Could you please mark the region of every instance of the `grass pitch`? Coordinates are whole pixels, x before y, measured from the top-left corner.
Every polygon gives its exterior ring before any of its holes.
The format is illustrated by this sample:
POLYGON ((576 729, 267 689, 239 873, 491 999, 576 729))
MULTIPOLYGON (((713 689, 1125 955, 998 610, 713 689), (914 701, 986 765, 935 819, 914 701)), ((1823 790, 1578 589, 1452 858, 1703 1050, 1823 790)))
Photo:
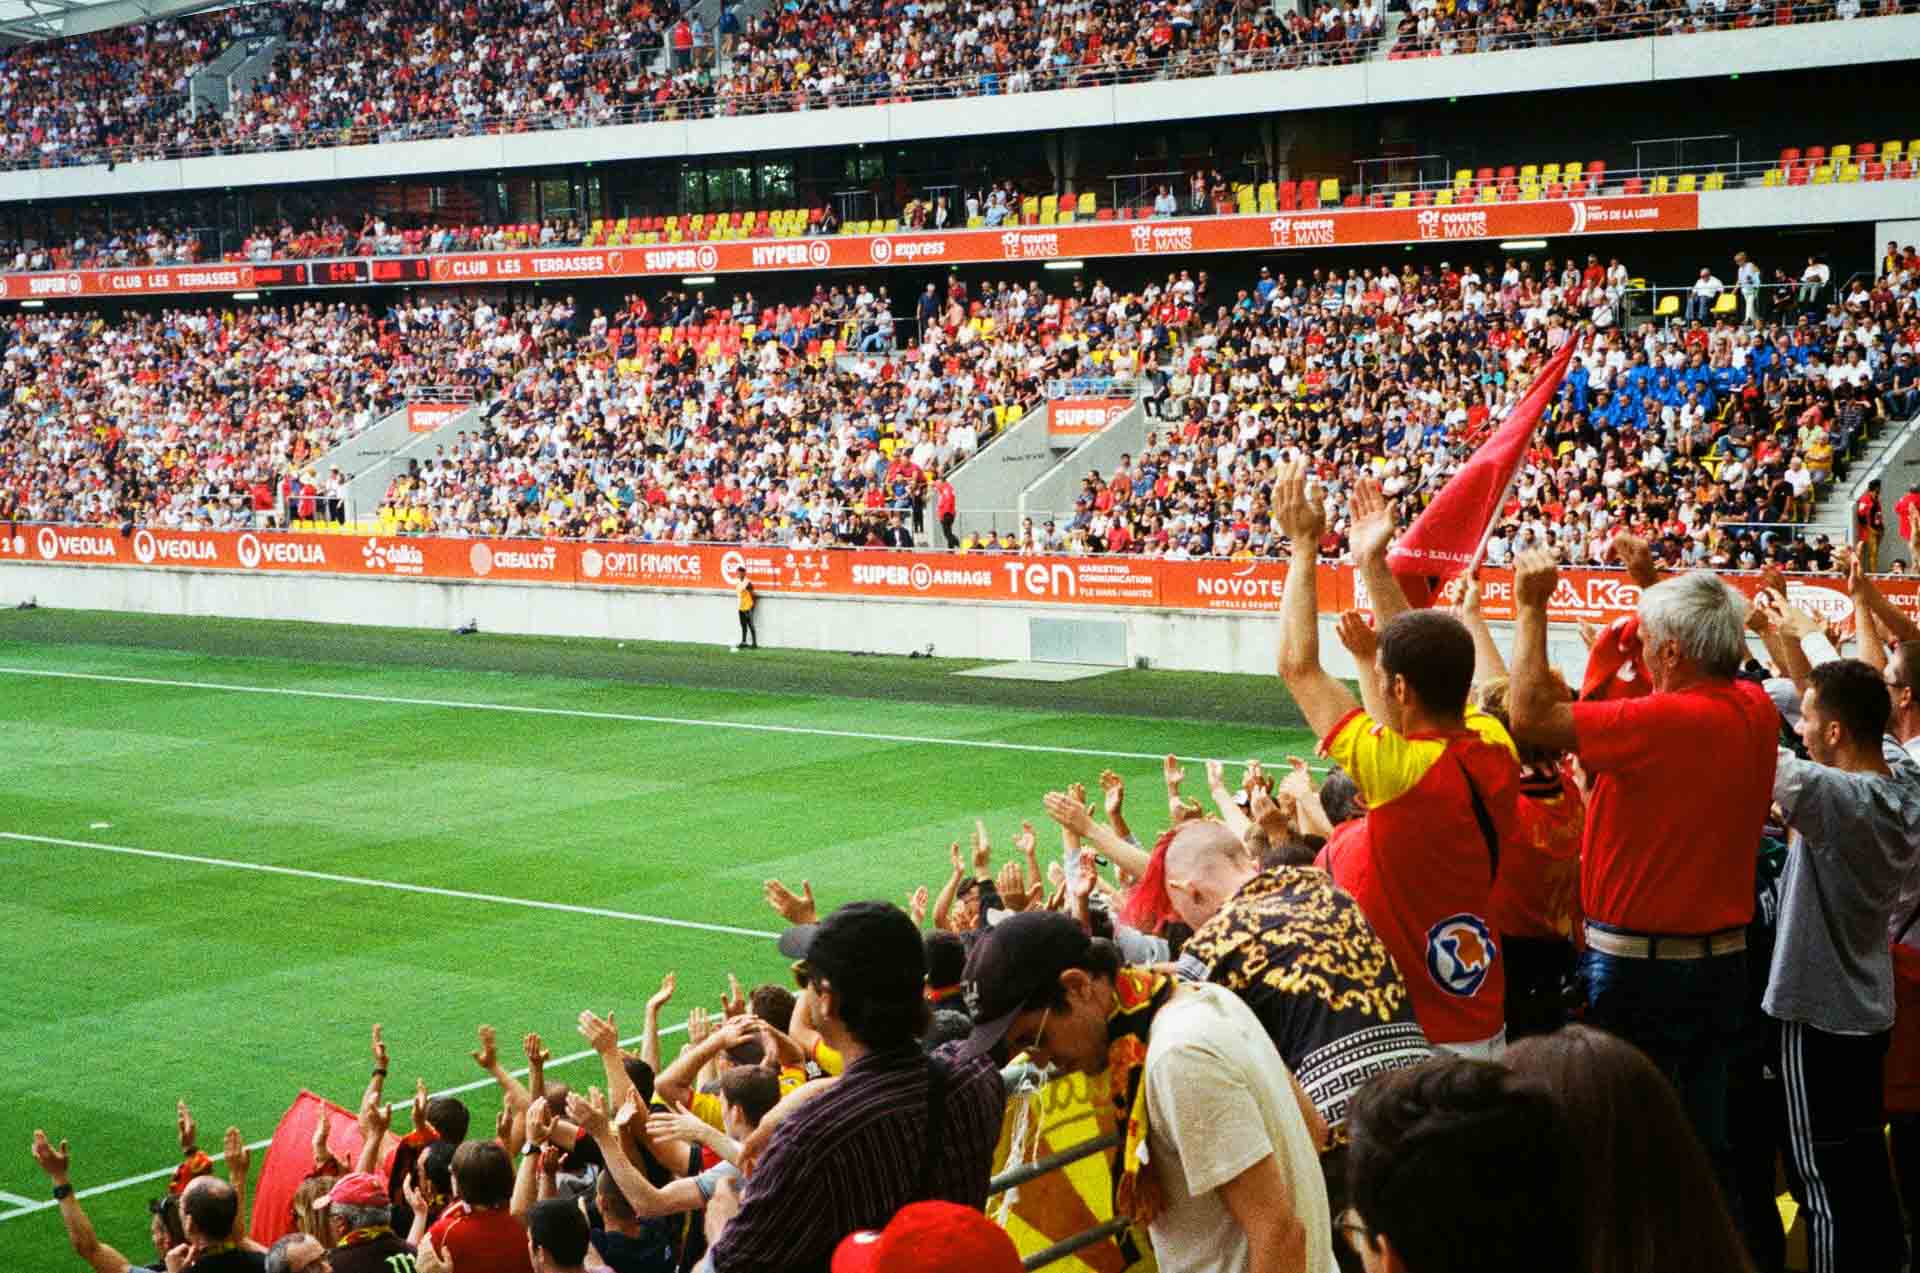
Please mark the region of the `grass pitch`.
MULTIPOLYGON (((746 984, 785 976, 761 882, 811 880, 822 904, 940 886, 950 844, 984 817, 1001 862, 1023 817, 1040 825, 1043 862, 1060 853, 1038 795, 1111 766, 1128 780, 1128 810, 1144 840, 1165 826, 1156 755, 1280 758, 1312 746, 1284 692, 1273 679, 1127 671, 1060 686, 952 677, 971 662, 483 636, 38 611, 0 615, 0 833, 0 866, 0 1000, 11 1007, 0 1024, 0 1269, 74 1268, 57 1214, 27 1148, 35 1126, 72 1142, 77 1190, 116 1185, 84 1199, 102 1237, 140 1264, 151 1259, 143 1206, 177 1160, 171 1104, 189 1098, 210 1153, 229 1124, 262 1141, 303 1085, 351 1107, 367 1079, 367 1026, 382 1021, 394 1062, 388 1090, 403 1103, 417 1074, 437 1091, 484 1079, 468 1057, 479 1022, 497 1026, 503 1044, 536 1029, 563 1058, 583 1048, 573 1022, 582 1008, 616 1012, 623 1034, 638 1033, 643 1002, 670 969, 681 989, 662 1019, 671 1027, 696 1003, 714 1007, 730 970, 746 984)), ((483 1129, 498 1106, 490 1085, 464 1095, 483 1129)), ((1190 764, 1189 794, 1205 794, 1202 766, 1190 764)), ((554 1072, 583 1080, 594 1067, 574 1061, 554 1072)))

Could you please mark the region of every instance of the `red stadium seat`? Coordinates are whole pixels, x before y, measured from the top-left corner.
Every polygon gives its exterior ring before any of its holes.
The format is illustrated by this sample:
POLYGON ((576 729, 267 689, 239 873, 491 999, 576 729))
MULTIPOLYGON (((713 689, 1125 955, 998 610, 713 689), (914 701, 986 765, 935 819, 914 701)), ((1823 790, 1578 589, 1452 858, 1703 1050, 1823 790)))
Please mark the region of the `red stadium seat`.
POLYGON ((1320 204, 1319 183, 1311 178, 1298 182, 1298 193, 1297 206, 1302 209, 1311 209, 1318 208, 1320 204))
POLYGON ((1626 178, 1622 186, 1622 193, 1629 195, 1638 195, 1644 192, 1644 179, 1638 176, 1626 178))
MULTIPOLYGON (((1294 182, 1290 181, 1279 182, 1277 190, 1278 200, 1278 211, 1293 211, 1297 206, 1297 188, 1294 182)), ((1317 199, 1317 186, 1315 189, 1317 199)))

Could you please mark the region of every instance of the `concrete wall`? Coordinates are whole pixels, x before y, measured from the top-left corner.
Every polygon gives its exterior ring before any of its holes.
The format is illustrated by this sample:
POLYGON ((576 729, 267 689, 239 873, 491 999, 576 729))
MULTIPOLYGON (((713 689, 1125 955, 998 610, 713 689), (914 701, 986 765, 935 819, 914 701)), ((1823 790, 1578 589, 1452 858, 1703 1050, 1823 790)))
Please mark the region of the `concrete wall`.
POLYGON ((1223 80, 1179 80, 1028 94, 706 120, 693 120, 123 164, 109 175, 104 165, 0 173, 0 202, 533 167, 582 162, 764 151, 947 137, 1031 132, 1036 126, 1067 129, 1191 118, 1243 117, 1266 113, 1623 83, 1666 84, 1732 74, 1909 60, 1920 46, 1920 16, 1899 16, 1427 59, 1376 60, 1355 65, 1242 75, 1223 80))
MULTIPOLYGON (((483 632, 729 644, 738 633, 731 592, 411 581, 329 576, 54 565, 0 561, 0 608, 28 598, 54 608, 446 629, 475 620, 483 632)), ((936 601, 885 601, 765 594, 755 619, 761 640, 774 647, 903 654, 932 645, 940 657, 1024 660, 1032 654, 1031 620, 1069 618, 1125 625, 1127 658, 1161 668, 1271 675, 1276 664, 1279 622, 1271 615, 936 601)), ((1552 632, 1552 658, 1576 682, 1585 657, 1576 632, 1569 628, 1552 632)), ((1321 617, 1323 663, 1337 675, 1352 676, 1354 667, 1332 632, 1333 616, 1321 617)), ((1496 637, 1507 646, 1509 625, 1495 623, 1496 637)))
MULTIPOLYGON (((1020 491, 1054 465, 1060 455, 1048 440, 1048 407, 1044 401, 961 466, 949 477, 956 496, 955 535, 984 530, 1018 529, 1020 491)), ((930 505, 927 530, 922 539, 926 546, 945 547, 930 505)))
POLYGON ((1039 523, 1049 518, 1063 522, 1072 516, 1081 482, 1089 472, 1097 470, 1104 476, 1110 475, 1122 454, 1139 455, 1151 424, 1141 401, 1137 400, 1110 425, 1061 458, 1023 492, 1020 501, 1022 512, 1039 523))

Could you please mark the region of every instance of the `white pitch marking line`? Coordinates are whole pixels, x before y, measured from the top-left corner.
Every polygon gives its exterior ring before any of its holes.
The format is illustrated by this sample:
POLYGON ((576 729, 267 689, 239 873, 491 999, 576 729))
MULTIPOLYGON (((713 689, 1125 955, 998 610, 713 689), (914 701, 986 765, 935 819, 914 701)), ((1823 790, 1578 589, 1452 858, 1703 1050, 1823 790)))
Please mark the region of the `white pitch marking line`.
MULTIPOLYGON (((523 705, 389 696, 271 686, 197 682, 169 679, 8 667, 0 667, 0 674, 185 689, 259 694, 390 705, 496 712, 632 723, 656 724, 920 745, 937 745, 1020 752, 1068 755, 1104 759, 1163 760, 1165 753, 1146 753, 1014 743, 994 740, 958 739, 854 731, 756 722, 712 720, 523 705)), ((1180 755, 1179 761, 1203 763, 1216 758, 1180 755)), ((1239 763, 1222 757, 1223 763, 1239 763)))
MULTIPOLYGON (((76 1191, 73 1197, 84 1199, 171 1177, 177 1168, 169 1167, 76 1191)), ((58 1202, 49 1199, 37 1201, 8 1193, 0 1193, 0 1202, 17 1208, 0 1213, 0 1223, 58 1207, 58 1202)), ((454 1096, 494 1085, 495 1080, 489 1077, 434 1092, 431 1096, 454 1096)), ((589 1048, 559 1057, 545 1063, 546 1070, 597 1055, 589 1048)), ((658 1034, 663 1037, 684 1032, 688 1026, 682 1023, 660 1029, 658 1034)), ((271 1138, 250 1143, 247 1147, 251 1152, 271 1145, 271 1138)), ((637 1035, 619 1041, 622 1047, 641 1041, 644 1036, 637 1035)), ((526 1067, 511 1072, 515 1078, 525 1078, 529 1072, 526 1067)))
POLYGON ((0 840, 81 848, 138 857, 258 872, 353 886, 378 888, 448 898, 491 903, 766 939, 778 938, 777 932, 701 922, 566 903, 512 897, 323 872, 283 866, 139 848, 96 842, 0 831, 0 840))

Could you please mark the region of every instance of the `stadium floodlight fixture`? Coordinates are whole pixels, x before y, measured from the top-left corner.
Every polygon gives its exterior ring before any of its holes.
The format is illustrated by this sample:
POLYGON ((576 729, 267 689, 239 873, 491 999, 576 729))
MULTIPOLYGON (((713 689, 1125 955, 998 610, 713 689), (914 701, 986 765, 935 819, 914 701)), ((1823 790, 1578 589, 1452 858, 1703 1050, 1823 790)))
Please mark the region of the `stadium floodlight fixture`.
POLYGON ((694 276, 683 277, 680 281, 683 286, 701 286, 710 285, 716 283, 716 277, 712 275, 698 275, 694 276))
POLYGON ((46 301, 37 299, 28 299, 20 302, 23 309, 43 309, 46 301))
POLYGON ((1071 260, 1057 260, 1045 262, 1043 268, 1050 271, 1079 271, 1084 269, 1084 261, 1076 258, 1071 260))
POLYGON ((256 291, 237 291, 233 293, 233 299, 240 301, 253 301, 259 299, 260 293, 256 291))
POLYGON ((1502 251, 1511 252, 1526 252, 1543 251, 1548 248, 1548 241, 1544 239, 1515 239, 1501 241, 1498 248, 1502 251))

